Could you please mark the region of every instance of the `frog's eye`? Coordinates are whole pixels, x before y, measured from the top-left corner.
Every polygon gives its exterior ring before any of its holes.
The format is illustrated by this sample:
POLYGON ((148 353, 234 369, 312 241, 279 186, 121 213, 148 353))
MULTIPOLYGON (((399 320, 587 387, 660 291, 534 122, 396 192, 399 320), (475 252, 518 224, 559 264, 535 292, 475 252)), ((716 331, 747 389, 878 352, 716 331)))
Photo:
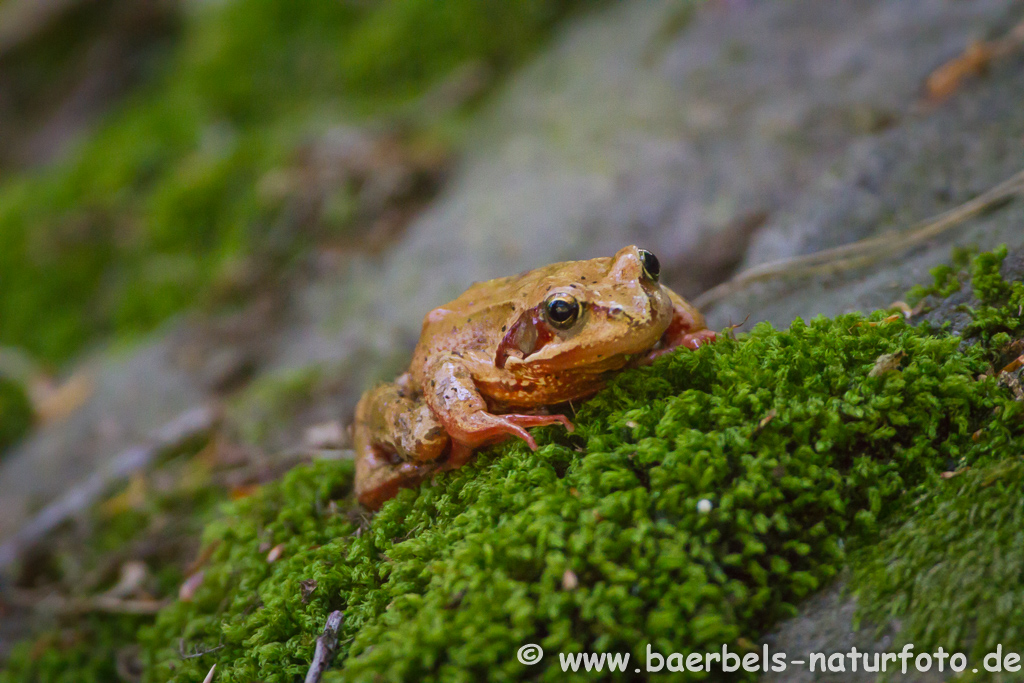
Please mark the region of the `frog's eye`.
POLYGON ((576 321, 579 315, 580 309, 579 303, 573 297, 563 294, 554 294, 546 300, 544 309, 546 318, 551 325, 559 329, 566 329, 572 326, 576 321))
POLYGON ((656 256, 649 251, 642 249, 638 249, 638 254, 640 258, 643 270, 643 274, 644 278, 651 282, 658 282, 660 271, 660 263, 656 256))

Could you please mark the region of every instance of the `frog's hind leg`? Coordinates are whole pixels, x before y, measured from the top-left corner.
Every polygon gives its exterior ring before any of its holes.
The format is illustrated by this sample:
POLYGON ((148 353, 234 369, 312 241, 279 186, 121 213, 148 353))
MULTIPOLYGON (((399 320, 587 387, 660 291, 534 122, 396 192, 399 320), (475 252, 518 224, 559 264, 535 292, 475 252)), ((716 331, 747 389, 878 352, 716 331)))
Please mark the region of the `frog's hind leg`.
POLYGON ((406 388, 406 383, 401 382, 382 385, 366 393, 357 405, 354 426, 354 443, 356 451, 356 472, 355 489, 358 500, 373 510, 396 494, 400 488, 416 485, 436 470, 436 463, 444 454, 450 441, 441 423, 420 396, 414 394, 406 388))

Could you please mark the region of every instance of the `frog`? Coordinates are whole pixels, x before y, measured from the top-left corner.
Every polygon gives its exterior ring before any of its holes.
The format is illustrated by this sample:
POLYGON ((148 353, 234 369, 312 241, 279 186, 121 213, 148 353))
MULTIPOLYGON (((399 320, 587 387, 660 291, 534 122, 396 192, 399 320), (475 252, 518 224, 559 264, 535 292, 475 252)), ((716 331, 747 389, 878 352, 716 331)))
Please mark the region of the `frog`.
POLYGON ((408 369, 394 381, 378 385, 363 394, 356 407, 352 430, 355 453, 355 495, 360 504, 374 511, 404 488, 414 487, 439 473, 463 467, 478 448, 512 438, 522 439, 532 451, 539 447, 529 428, 560 424, 571 433, 575 425, 556 408, 594 395, 619 371, 648 363, 676 349, 695 350, 717 338, 697 309, 660 281, 661 265, 652 252, 631 244, 609 257, 554 263, 513 276, 475 283, 456 299, 427 313, 408 369))

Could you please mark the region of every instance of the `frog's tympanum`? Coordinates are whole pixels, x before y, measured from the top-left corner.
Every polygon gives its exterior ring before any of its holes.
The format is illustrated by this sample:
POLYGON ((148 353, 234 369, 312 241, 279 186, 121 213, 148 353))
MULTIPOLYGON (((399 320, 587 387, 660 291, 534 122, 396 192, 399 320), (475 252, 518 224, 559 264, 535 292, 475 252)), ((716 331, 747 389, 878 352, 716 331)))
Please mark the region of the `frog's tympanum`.
POLYGON ((356 455, 356 493, 360 502, 374 510, 404 487, 413 486, 436 472, 458 468, 467 462, 475 448, 516 436, 536 450, 537 444, 526 428, 559 423, 571 431, 574 425, 562 414, 548 414, 549 407, 591 395, 604 386, 610 376, 621 369, 642 364, 680 346, 693 349, 716 338, 696 309, 659 282, 659 262, 651 252, 630 245, 609 258, 553 264, 515 276, 474 284, 462 296, 428 313, 409 370, 393 382, 368 391, 357 405, 354 427, 356 455))

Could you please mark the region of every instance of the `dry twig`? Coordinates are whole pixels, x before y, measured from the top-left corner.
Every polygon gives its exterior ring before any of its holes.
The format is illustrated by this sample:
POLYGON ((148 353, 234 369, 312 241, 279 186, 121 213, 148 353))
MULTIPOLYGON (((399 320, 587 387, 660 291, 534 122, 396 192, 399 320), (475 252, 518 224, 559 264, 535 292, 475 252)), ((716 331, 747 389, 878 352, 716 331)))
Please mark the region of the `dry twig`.
POLYGON ((219 651, 225 647, 223 643, 211 648, 200 648, 193 652, 189 653, 185 652, 185 647, 184 638, 179 639, 178 652, 181 659, 186 660, 195 659, 219 651))
POLYGON ((1019 51, 1024 44, 1024 22, 1021 22, 1002 38, 988 41, 976 41, 970 44, 963 53, 945 63, 931 73, 924 84, 928 98, 933 102, 941 102, 957 92, 968 78, 982 75, 995 60, 1009 56, 1019 51))
POLYGON ((319 683, 325 671, 330 664, 337 648, 338 632, 343 621, 344 613, 340 611, 334 611, 329 615, 322 635, 317 639, 313 659, 305 679, 305 683, 319 683))

